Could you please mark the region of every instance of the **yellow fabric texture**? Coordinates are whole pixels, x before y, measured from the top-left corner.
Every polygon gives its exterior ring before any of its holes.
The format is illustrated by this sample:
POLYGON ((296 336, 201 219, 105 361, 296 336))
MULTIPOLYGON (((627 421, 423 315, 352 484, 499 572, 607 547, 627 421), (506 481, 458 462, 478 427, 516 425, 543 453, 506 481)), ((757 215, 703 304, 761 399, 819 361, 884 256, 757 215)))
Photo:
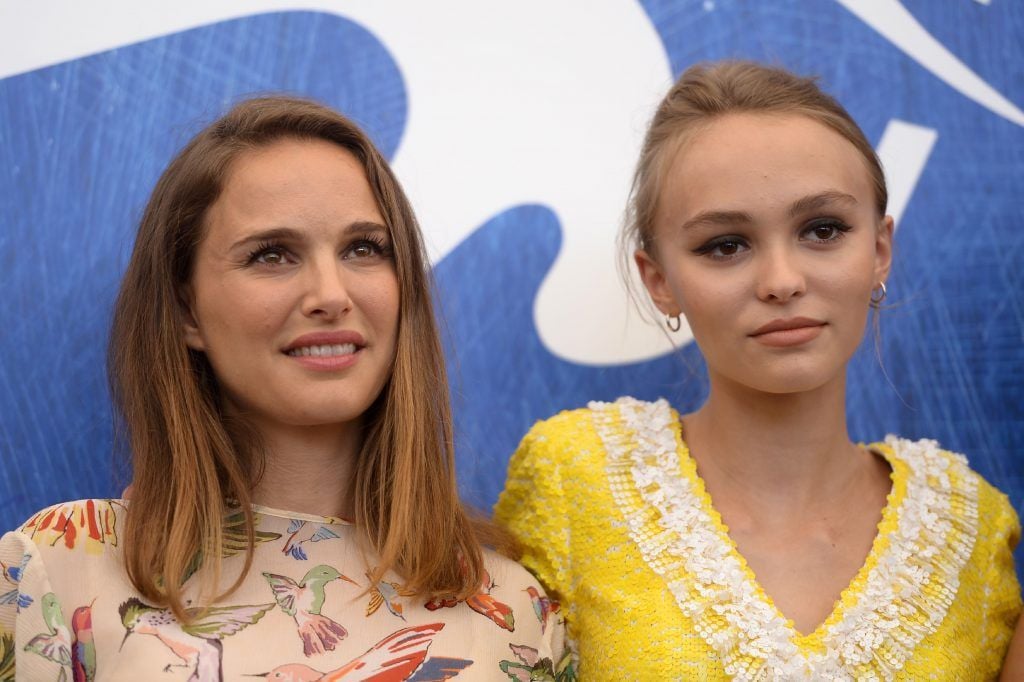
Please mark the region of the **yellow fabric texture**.
MULTIPOLYGON (((593 408, 565 412, 533 426, 511 459, 507 484, 497 503, 496 516, 525 546, 522 561, 561 602, 571 637, 577 645, 581 680, 618 680, 729 679, 720 654, 676 601, 700 598, 694 594, 673 593, 665 576, 687 577, 679 562, 652 562, 636 539, 657 539, 658 511, 637 496, 609 464, 608 439, 597 432, 593 408)), ((876 659, 839 678, 917 680, 983 680, 996 678, 1022 604, 1012 554, 1020 535, 1019 519, 1005 496, 964 465, 944 483, 954 491, 951 516, 965 515, 971 518, 951 518, 950 545, 956 544, 955 533, 967 534, 969 553, 960 559, 958 584, 948 585, 934 575, 924 585, 915 608, 905 605, 908 618, 922 620, 921 614, 945 598, 945 614, 895 668, 886 658, 891 647, 879 645, 876 659), (976 491, 976 515, 957 495, 961 489, 976 491)), ((880 527, 880 534, 861 572, 844 592, 836 611, 852 607, 862 596, 864 578, 889 543, 900 516, 910 467, 891 447, 881 444, 871 447, 885 456, 893 468, 893 487, 880 527)), ((710 503, 679 433, 678 414, 670 412, 679 462, 678 476, 691 477, 710 510, 710 503)), ((824 649, 820 632, 836 617, 836 613, 814 633, 790 639, 802 656, 824 649)), ((932 562, 956 561, 948 547, 935 547, 932 562)), ((627 441, 634 436, 623 424, 612 426, 627 441)), ((926 631, 926 625, 914 622, 900 624, 926 631)), ((784 677, 762 669, 764 679, 784 677)), ((758 594, 770 604, 770 599, 757 587, 758 594)))

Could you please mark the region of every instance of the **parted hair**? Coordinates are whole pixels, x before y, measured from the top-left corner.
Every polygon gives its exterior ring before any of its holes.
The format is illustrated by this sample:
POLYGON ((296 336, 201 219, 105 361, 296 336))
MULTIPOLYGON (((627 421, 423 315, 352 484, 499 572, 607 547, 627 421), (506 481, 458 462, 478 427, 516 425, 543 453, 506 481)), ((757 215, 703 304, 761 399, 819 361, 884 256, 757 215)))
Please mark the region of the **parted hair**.
POLYGON ((360 162, 390 234, 401 298, 394 365, 385 387, 363 417, 363 442, 353 469, 354 522, 371 549, 380 556, 375 578, 390 569, 402 575, 409 588, 425 595, 469 596, 481 586, 484 574, 481 544, 502 539, 489 523, 472 519, 459 500, 455 486, 452 422, 443 354, 430 295, 431 280, 421 234, 410 204, 385 159, 358 126, 336 111, 311 101, 289 97, 267 97, 245 100, 196 135, 172 161, 160 178, 145 209, 115 307, 108 359, 109 378, 121 440, 133 466, 132 494, 123 535, 125 565, 130 581, 145 599, 170 607, 179 619, 185 620, 183 582, 199 567, 203 597, 217 600, 235 591, 251 568, 254 544, 251 492, 263 473, 263 453, 254 428, 225 415, 216 376, 204 354, 187 348, 182 319, 196 251, 204 236, 206 213, 219 196, 232 165, 241 153, 284 139, 321 139, 346 149, 360 162), (245 568, 229 588, 219 590, 226 516, 237 508, 244 514, 245 568))
POLYGON ((641 248, 656 258, 657 249, 654 237, 654 222, 667 171, 676 154, 691 137, 717 118, 733 113, 795 114, 807 117, 830 128, 854 145, 863 158, 872 183, 878 216, 884 216, 887 204, 887 192, 884 173, 877 155, 862 131, 847 111, 832 97, 820 89, 815 79, 796 75, 784 69, 749 61, 721 61, 692 65, 679 78, 658 106, 645 136, 635 172, 620 241, 622 264, 628 269, 634 251, 641 248))

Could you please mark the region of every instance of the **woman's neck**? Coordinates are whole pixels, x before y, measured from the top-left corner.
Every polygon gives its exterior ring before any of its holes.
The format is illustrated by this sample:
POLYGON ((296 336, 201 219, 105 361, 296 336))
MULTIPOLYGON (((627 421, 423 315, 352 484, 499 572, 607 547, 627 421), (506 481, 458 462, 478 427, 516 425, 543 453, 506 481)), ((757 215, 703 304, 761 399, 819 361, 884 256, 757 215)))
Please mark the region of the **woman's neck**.
POLYGON ((299 427, 284 425, 260 425, 259 432, 265 454, 265 465, 262 477, 253 492, 253 501, 258 504, 279 509, 316 515, 353 518, 352 480, 355 461, 362 443, 362 429, 359 423, 311 427, 299 427))
POLYGON ((845 376, 841 375, 828 384, 808 392, 780 395, 755 391, 722 377, 712 376, 709 399, 698 411, 684 418, 684 435, 711 496, 738 502, 743 516, 767 513, 796 520, 835 506, 837 501, 846 499, 869 478, 876 478, 880 473, 876 459, 850 442, 845 419, 845 376))

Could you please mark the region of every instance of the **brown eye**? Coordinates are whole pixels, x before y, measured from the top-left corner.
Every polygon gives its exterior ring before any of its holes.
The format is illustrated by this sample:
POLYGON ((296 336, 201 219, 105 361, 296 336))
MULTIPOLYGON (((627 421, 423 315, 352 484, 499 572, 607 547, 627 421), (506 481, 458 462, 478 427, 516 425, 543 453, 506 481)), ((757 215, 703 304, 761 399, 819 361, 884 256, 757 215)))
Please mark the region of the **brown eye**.
POLYGON ((352 256, 359 258, 369 257, 374 255, 374 250, 369 244, 363 243, 364 244, 359 244, 353 247, 351 251, 352 256))
POLYGON ((282 246, 276 245, 272 244, 261 244, 248 255, 246 262, 249 265, 276 266, 284 265, 295 262, 286 249, 282 246))
POLYGON ((716 261, 727 261, 740 256, 750 248, 745 239, 741 237, 733 235, 725 235, 711 240, 694 250, 697 255, 703 256, 716 261))
POLYGON ((364 260, 372 260, 391 256, 390 248, 385 241, 378 241, 374 238, 368 237, 356 241, 350 244, 345 250, 342 255, 343 259, 364 260))
POLYGON ((836 242, 842 238, 851 228, 846 224, 842 222, 834 220, 827 220, 814 223, 804 228, 800 237, 813 243, 826 244, 836 242))
POLYGON ((257 262, 272 265, 281 264, 285 262, 285 256, 279 251, 267 251, 257 257, 257 262))
POLYGON ((822 241, 826 241, 834 238, 836 231, 836 227, 829 225, 818 225, 813 230, 814 237, 822 241))

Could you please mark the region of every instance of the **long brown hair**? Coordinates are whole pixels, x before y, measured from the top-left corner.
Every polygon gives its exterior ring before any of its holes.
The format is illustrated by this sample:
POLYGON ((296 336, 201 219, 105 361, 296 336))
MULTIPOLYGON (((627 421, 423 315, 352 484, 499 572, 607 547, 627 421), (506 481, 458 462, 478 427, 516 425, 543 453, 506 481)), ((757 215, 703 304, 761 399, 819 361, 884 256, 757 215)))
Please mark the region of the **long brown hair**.
POLYGON ((284 96, 246 100, 196 135, 163 172, 146 207, 116 305, 108 358, 110 384, 123 438, 133 464, 133 492, 123 536, 126 571, 136 589, 148 600, 167 605, 184 621, 183 584, 198 565, 203 571, 202 595, 218 600, 237 588, 251 568, 254 538, 251 491, 262 473, 262 451, 251 427, 228 419, 222 410, 217 380, 204 354, 186 347, 183 328, 183 294, 191 276, 196 249, 204 234, 204 217, 221 192, 230 167, 240 153, 285 138, 327 140, 351 152, 361 164, 390 233, 400 291, 400 307, 395 360, 389 382, 364 416, 365 437, 354 468, 355 523, 379 558, 376 577, 390 569, 400 572, 410 588, 424 594, 470 595, 482 584, 484 572, 479 537, 494 537, 488 524, 471 520, 459 501, 455 486, 452 423, 444 361, 430 295, 432 283, 421 234, 410 205, 390 167, 366 135, 349 119, 318 103, 284 96), (247 541, 245 567, 235 583, 218 594, 228 499, 242 511, 247 541))
POLYGON ((784 69, 747 61, 722 61, 692 65, 682 74, 659 105, 646 133, 634 177, 624 227, 620 235, 621 264, 627 273, 635 249, 643 249, 656 258, 657 249, 654 237, 654 222, 666 173, 676 153, 688 138, 715 119, 730 113, 782 113, 803 115, 830 128, 854 145, 864 160, 874 191, 878 218, 884 216, 887 204, 887 192, 884 174, 876 153, 855 121, 837 101, 818 87, 815 79, 798 76, 784 69))

